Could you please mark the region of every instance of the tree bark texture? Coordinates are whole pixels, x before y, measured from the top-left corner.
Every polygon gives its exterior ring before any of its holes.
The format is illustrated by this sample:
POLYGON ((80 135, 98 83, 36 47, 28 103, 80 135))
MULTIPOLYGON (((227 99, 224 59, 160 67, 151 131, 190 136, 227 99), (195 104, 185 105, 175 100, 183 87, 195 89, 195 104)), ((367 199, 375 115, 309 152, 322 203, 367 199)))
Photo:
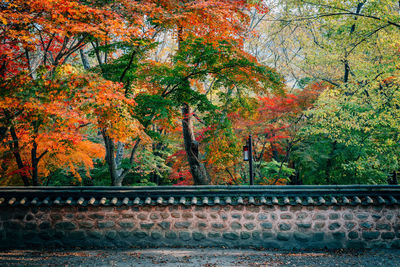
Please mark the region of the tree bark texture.
POLYGON ((193 123, 192 118, 193 118, 191 109, 189 105, 185 103, 182 107, 182 120, 184 143, 185 149, 189 165, 190 165, 190 171, 193 177, 194 183, 196 185, 206 185, 210 184, 210 177, 204 165, 200 160, 199 155, 199 143, 195 139, 193 129, 193 123))
MULTIPOLYGON (((124 148, 124 143, 118 141, 115 146, 114 140, 108 136, 105 130, 102 130, 102 134, 104 141, 106 150, 106 154, 105 159, 108 166, 111 178, 111 182, 112 186, 122 186, 122 183, 127 174, 130 172, 130 169, 125 169, 121 167, 121 165, 125 149, 124 148)), ((135 153, 138 147, 141 140, 139 137, 135 142, 135 143, 130 153, 130 157, 129 161, 132 166, 134 161, 135 153)))

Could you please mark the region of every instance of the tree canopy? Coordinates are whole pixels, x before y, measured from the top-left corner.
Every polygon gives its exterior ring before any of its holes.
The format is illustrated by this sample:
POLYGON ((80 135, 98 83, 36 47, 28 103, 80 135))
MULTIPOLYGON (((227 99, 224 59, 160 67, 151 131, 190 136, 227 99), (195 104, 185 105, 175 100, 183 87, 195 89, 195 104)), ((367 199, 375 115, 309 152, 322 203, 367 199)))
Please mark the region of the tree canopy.
POLYGON ((399 105, 400 7, 397 1, 319 1, 287 0, 272 1, 228 0, 116 0, 25 1, 14 0, 0 2, 0 185, 117 185, 248 184, 248 164, 242 160, 242 148, 249 134, 253 135, 255 182, 259 184, 312 184, 397 183, 399 144, 399 105))

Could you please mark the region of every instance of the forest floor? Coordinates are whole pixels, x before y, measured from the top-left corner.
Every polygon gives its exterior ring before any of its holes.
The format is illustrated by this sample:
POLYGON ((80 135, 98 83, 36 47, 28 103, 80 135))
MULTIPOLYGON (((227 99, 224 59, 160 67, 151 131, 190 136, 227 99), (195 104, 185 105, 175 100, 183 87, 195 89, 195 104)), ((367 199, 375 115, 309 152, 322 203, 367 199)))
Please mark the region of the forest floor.
POLYGON ((0 251, 0 266, 147 266, 179 267, 177 266, 201 266, 208 267, 217 266, 337 266, 400 266, 400 250, 346 250, 306 252, 302 251, 257 250, 245 249, 227 249, 215 248, 193 249, 186 249, 158 248, 160 249, 102 250, 58 250, 54 251, 46 250, 14 250, 0 251))

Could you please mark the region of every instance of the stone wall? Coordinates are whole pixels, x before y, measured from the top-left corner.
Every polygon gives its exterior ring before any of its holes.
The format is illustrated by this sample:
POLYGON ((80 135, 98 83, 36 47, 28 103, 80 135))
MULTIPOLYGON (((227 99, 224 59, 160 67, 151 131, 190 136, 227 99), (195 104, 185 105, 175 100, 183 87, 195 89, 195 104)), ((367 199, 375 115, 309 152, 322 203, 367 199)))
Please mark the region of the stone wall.
POLYGON ((380 204, 376 201, 372 203, 352 203, 344 204, 320 203, 304 205, 294 202, 296 197, 288 198, 290 203, 284 204, 261 203, 250 204, 247 196, 241 204, 221 204, 205 205, 201 204, 156 203, 158 198, 154 197, 145 205, 146 199, 136 205, 119 197, 113 205, 96 205, 94 200, 90 206, 90 198, 84 198, 80 205, 69 202, 53 204, 56 200, 32 204, 33 200, 24 205, 16 204, 17 198, 10 204, 12 197, 3 198, 0 208, 0 246, 4 248, 19 247, 108 247, 180 246, 197 247, 208 246, 282 248, 288 249, 297 248, 301 249, 314 248, 369 248, 373 247, 400 248, 400 209, 398 204, 380 204))

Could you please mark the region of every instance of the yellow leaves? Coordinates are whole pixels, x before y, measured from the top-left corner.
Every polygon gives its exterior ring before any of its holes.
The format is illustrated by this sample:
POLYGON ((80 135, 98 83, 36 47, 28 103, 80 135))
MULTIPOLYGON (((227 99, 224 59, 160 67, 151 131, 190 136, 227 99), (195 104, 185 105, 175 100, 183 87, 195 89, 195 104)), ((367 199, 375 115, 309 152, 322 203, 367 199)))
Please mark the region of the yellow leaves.
POLYGON ((79 72, 77 68, 69 64, 65 64, 59 67, 58 66, 56 73, 61 77, 70 77, 70 75, 74 74, 78 74, 79 72))
POLYGON ((4 16, 0 15, 0 21, 4 24, 2 25, 7 25, 8 24, 7 20, 4 16))

